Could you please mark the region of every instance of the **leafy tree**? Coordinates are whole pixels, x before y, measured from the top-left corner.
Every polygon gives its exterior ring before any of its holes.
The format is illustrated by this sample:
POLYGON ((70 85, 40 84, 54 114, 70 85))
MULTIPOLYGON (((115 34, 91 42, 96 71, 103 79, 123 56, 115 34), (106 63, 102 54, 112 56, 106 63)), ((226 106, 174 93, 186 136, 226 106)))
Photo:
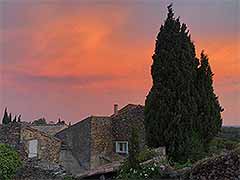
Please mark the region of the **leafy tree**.
POLYGON ((200 66, 198 69, 197 84, 200 94, 198 109, 199 109, 199 121, 197 127, 199 130, 203 141, 205 146, 218 134, 221 129, 222 123, 221 113, 223 109, 220 105, 217 97, 214 92, 213 85, 213 78, 212 80, 213 75, 208 59, 207 55, 202 50, 200 61, 200 66))
POLYGON ((6 109, 5 107, 4 114, 2 121, 2 124, 8 124, 9 123, 9 119, 7 111, 7 107, 6 109))
POLYGON ((9 146, 4 144, 0 144, 0 179, 3 180, 11 180, 16 173, 17 169, 21 166, 21 161, 18 153, 13 149, 9 146))

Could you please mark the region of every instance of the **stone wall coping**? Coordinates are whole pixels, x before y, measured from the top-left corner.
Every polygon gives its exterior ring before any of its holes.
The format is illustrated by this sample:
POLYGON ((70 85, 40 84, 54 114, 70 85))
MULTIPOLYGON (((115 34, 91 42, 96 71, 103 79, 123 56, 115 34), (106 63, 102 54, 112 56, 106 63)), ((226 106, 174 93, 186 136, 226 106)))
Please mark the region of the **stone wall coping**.
POLYGON ((89 117, 93 118, 110 118, 110 116, 103 116, 102 116, 93 115, 89 117))
POLYGON ((60 127, 69 126, 65 124, 64 125, 60 124, 55 124, 51 125, 50 124, 46 125, 30 125, 28 126, 35 127, 59 127, 62 126, 60 127))

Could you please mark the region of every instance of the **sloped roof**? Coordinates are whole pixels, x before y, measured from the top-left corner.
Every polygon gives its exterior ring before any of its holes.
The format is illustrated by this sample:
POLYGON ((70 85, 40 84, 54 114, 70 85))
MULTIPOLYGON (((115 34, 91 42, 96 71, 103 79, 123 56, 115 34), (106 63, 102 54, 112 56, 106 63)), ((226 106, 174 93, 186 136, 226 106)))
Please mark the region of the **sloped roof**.
POLYGON ((61 143, 61 140, 59 138, 51 136, 50 135, 46 133, 33 128, 28 125, 21 125, 21 129, 22 128, 35 132, 37 132, 43 136, 48 137, 50 139, 57 140, 55 141, 60 141, 61 143))
POLYGON ((77 177, 84 178, 89 177, 100 174, 105 174, 113 172, 117 172, 119 169, 121 165, 121 161, 117 161, 103 165, 100 166, 94 169, 92 169, 81 174, 78 174, 77 177))
POLYGON ((143 109, 144 107, 143 105, 137 104, 139 105, 133 104, 128 104, 119 110, 117 115, 111 114, 113 115, 107 116, 90 116, 81 120, 70 126, 57 132, 56 134, 60 133, 64 131, 66 131, 74 127, 75 126, 84 122, 92 119, 93 118, 112 118, 117 116, 128 112, 137 108, 143 109))
POLYGON ((32 125, 30 126, 31 128, 36 129, 39 131, 43 132, 51 136, 53 136, 64 129, 68 127, 68 126, 64 124, 65 125, 40 125, 42 126, 32 125))
POLYGON ((57 135, 65 131, 69 131, 68 130, 73 128, 78 125, 84 123, 86 121, 91 121, 93 117, 94 118, 96 119, 100 118, 98 119, 107 118, 111 118, 108 116, 89 116, 81 120, 70 126, 68 126, 68 127, 61 130, 54 135, 57 135))
POLYGON ((114 117, 125 113, 135 109, 138 108, 144 108, 144 106, 139 104, 140 105, 132 104, 128 104, 119 110, 117 115, 113 114, 112 113, 111 117, 114 117))

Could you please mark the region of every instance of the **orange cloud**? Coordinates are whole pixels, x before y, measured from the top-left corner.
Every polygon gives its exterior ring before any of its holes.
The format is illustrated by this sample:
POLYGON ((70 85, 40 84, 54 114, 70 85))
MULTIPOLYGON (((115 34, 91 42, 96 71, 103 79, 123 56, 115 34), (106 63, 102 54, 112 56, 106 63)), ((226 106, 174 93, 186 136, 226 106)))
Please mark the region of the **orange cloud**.
MULTIPOLYGON (((77 111, 78 103, 84 103, 83 111, 89 111, 93 103, 98 111, 97 100, 100 102, 105 101, 106 104, 116 101, 123 105, 128 102, 144 103, 145 97, 151 86, 151 80, 150 69, 152 62, 151 58, 154 48, 154 39, 155 35, 151 33, 147 38, 142 38, 143 35, 136 31, 138 26, 144 29, 148 24, 142 24, 131 18, 140 14, 135 14, 127 8, 122 6, 103 6, 97 6, 65 9, 64 6, 54 6, 40 5, 26 10, 31 16, 29 20, 30 23, 24 26, 14 27, 14 31, 0 30, 6 36, 0 40, 1 45, 5 46, 9 43, 11 48, 6 50, 7 58, 5 65, 0 67, 0 71, 4 72, 5 76, 0 82, 2 87, 20 92, 24 94, 38 93, 47 94, 47 99, 51 99, 52 104, 56 105, 54 100, 58 99, 58 104, 67 104, 77 111), (136 38, 131 38, 134 34, 136 38), (92 104, 87 102, 91 100, 92 104)), ((233 99, 222 98, 222 96, 228 96, 239 91, 239 81, 240 77, 239 64, 240 60, 239 53, 239 42, 236 37, 226 36, 219 34, 206 37, 200 33, 193 36, 197 50, 198 57, 203 48, 209 56, 210 61, 214 74, 214 83, 216 91, 227 110, 226 117, 230 117, 230 108, 233 99)), ((101 107, 103 112, 106 112, 106 108, 101 107)), ((152 20, 144 16, 148 21, 152 20)), ((77 112, 70 111, 76 115, 77 112)), ((156 28, 152 26, 151 29, 156 28)))

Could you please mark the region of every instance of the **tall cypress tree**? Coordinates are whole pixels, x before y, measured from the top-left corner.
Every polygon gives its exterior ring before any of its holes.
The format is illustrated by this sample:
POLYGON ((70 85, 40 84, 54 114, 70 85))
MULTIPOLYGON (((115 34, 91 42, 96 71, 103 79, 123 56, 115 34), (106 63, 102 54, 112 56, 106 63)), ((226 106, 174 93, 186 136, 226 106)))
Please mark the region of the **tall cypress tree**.
POLYGON ((6 109, 5 107, 4 114, 2 121, 2 124, 8 124, 9 123, 9 119, 7 111, 7 107, 6 109))
POLYGON ((153 81, 153 85, 145 101, 145 124, 147 144, 152 147, 166 146, 168 154, 171 158, 177 161, 186 161, 188 158, 197 159, 201 157, 201 153, 207 146, 209 141, 220 131, 222 124, 221 113, 223 110, 219 103, 218 98, 214 93, 213 84, 213 74, 206 55, 202 51, 199 65, 199 61, 196 57, 194 44, 192 42, 186 25, 180 23, 179 18, 174 18, 174 13, 171 4, 168 8, 168 13, 167 18, 161 27, 156 39, 155 51, 152 57, 153 61, 151 69, 151 73, 153 81))
POLYGON ((16 123, 17 121, 17 116, 15 114, 13 121, 12 122, 16 123))
POLYGON ((213 75, 209 62, 207 55, 202 51, 200 61, 200 66, 198 69, 197 84, 200 95, 198 106, 199 112, 199 123, 198 128, 203 141, 205 146, 206 146, 209 141, 221 130, 222 122, 221 113, 223 109, 220 105, 217 97, 214 92, 213 83, 213 75))
POLYGON ((194 44, 192 43, 186 24, 181 24, 179 18, 174 18, 174 13, 171 4, 168 8, 168 14, 164 24, 161 27, 156 39, 155 51, 152 57, 153 61, 151 68, 151 73, 153 81, 153 85, 145 101, 145 123, 147 144, 152 147, 166 146, 169 156, 175 160, 179 161, 183 161, 187 159, 189 154, 192 150, 191 139, 194 132, 194 124, 193 120, 196 120, 198 111, 197 98, 199 95, 195 84, 195 80, 197 76, 197 69, 199 62, 196 57, 194 44))
POLYGON ((9 123, 12 122, 12 114, 10 113, 8 118, 9 120, 8 124, 9 123))
POLYGON ((18 117, 17 122, 21 122, 21 113, 18 117))

